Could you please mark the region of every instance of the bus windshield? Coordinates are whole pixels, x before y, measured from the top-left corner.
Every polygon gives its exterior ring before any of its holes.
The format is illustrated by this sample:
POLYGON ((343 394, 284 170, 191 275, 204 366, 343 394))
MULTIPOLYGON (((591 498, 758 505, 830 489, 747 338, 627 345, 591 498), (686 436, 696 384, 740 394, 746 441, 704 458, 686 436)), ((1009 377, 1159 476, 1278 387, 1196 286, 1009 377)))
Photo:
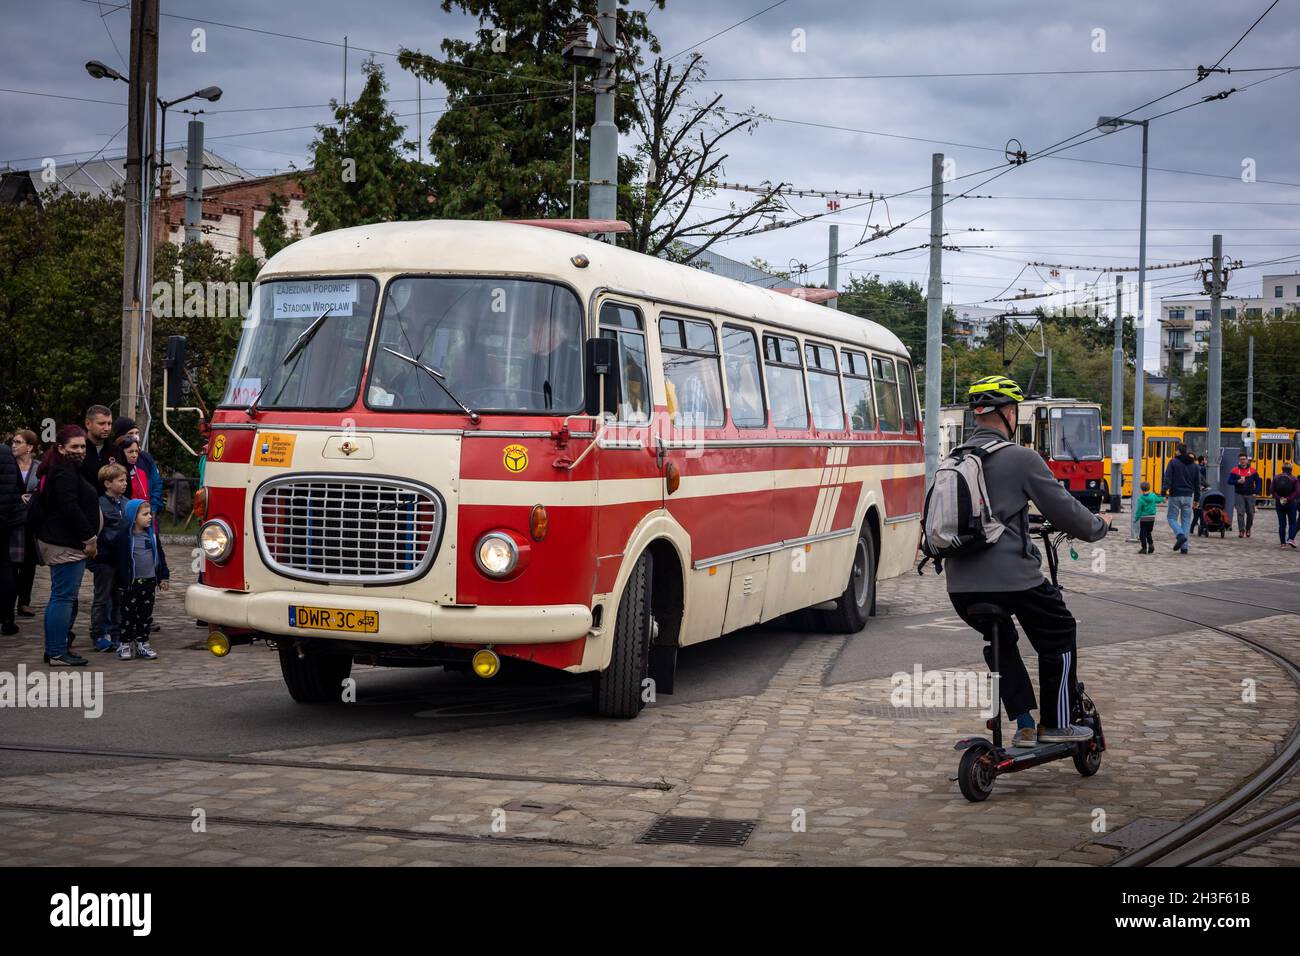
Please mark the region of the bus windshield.
POLYGON ((364 277, 332 277, 259 282, 253 294, 222 405, 247 407, 256 400, 259 408, 340 410, 351 406, 356 398, 377 291, 376 280, 364 277), (284 360, 301 338, 303 343, 287 364, 284 360), (302 336, 320 319, 320 325, 308 339, 302 336))
POLYGON ((583 401, 582 322, 580 301, 570 289, 550 282, 494 277, 447 277, 402 277, 389 283, 366 391, 366 406, 375 410, 460 411, 448 390, 473 410, 525 413, 571 413, 580 411, 583 401), (444 389, 425 371, 392 353, 408 356, 443 376, 444 389))
POLYGON ((1102 459, 1100 409, 1084 407, 1051 408, 1051 457, 1056 460, 1098 460, 1102 459))

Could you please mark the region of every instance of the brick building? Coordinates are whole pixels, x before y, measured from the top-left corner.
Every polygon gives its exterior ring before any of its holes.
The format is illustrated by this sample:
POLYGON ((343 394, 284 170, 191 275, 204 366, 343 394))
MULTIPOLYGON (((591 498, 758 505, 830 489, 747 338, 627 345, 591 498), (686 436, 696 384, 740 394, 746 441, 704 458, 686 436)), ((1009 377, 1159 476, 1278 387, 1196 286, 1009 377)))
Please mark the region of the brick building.
MULTIPOLYGON (((301 179, 311 171, 295 172, 247 179, 204 187, 201 226, 204 241, 220 251, 235 256, 247 252, 262 261, 267 255, 254 234, 271 203, 272 196, 278 194, 285 205, 284 217, 289 235, 296 238, 310 234, 303 198, 301 179)), ((185 195, 172 188, 166 202, 156 201, 154 212, 155 242, 184 243, 185 195)))

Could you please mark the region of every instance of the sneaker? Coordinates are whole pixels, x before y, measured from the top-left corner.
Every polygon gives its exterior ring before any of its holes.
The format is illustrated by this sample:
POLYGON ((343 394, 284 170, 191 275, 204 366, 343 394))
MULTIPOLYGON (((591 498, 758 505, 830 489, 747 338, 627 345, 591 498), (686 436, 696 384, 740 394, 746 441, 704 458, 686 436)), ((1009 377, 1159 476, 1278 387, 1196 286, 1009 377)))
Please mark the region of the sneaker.
POLYGON ((114 642, 110 639, 106 637, 99 637, 93 643, 93 649, 98 652, 104 652, 112 650, 114 642))
POLYGON ((1016 729, 1011 742, 1011 747, 1033 748, 1037 742, 1037 730, 1032 727, 1016 729))
POLYGON ((138 643, 136 650, 136 655, 138 659, 149 660, 156 660, 158 655, 150 646, 148 641, 138 643))
POLYGON ((161 628, 160 624, 155 623, 151 625, 150 630, 152 632, 159 632, 161 628))
POLYGON ((1186 535, 1178 534, 1172 550, 1175 551, 1183 550, 1182 549, 1187 540, 1186 535))
POLYGON ((1294 539, 1287 541, 1287 546, 1292 549, 1297 549, 1294 539))
POLYGON ((1076 725, 1072 725, 1062 728, 1039 727, 1037 734, 1038 743, 1078 743, 1086 741, 1093 737, 1093 731, 1089 728, 1076 725))
POLYGON ((1238 535, 1239 538, 1245 538, 1245 531, 1243 530, 1239 530, 1238 535))
POLYGON ((44 660, 46 664, 52 667, 61 666, 86 666, 87 660, 78 656, 65 651, 63 654, 53 657, 44 654, 44 660))
POLYGON ((36 616, 32 608, 28 607, 24 607, 17 610, 17 617, 32 618, 36 616))
POLYGON ((16 623, 11 620, 0 625, 0 634, 7 636, 18 634, 20 629, 16 623))
POLYGON ((133 660, 132 643, 128 641, 125 641, 120 644, 117 654, 118 660, 133 660))

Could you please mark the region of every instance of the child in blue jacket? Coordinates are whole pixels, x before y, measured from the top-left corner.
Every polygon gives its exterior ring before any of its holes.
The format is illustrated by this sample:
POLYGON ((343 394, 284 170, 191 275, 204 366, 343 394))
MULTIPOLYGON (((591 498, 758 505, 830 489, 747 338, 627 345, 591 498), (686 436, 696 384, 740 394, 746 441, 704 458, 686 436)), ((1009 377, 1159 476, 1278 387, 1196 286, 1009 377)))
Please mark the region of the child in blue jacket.
POLYGON ((151 502, 137 499, 127 502, 125 509, 126 530, 115 538, 112 545, 121 614, 121 645, 118 651, 118 660, 155 660, 158 656, 149 643, 157 587, 168 589, 169 571, 163 550, 153 523, 151 502))

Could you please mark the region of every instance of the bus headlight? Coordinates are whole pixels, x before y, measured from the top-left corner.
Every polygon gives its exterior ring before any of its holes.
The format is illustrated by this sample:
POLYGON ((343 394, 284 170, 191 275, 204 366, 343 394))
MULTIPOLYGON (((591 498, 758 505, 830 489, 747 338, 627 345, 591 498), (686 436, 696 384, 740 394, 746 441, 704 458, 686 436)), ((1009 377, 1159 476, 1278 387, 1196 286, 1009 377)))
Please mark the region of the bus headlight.
POLYGON ((204 523, 200 530, 199 537, 200 546, 207 560, 217 563, 222 563, 229 559, 234 547, 234 534, 230 527, 223 520, 215 519, 204 523))
POLYGON ((502 578, 514 571, 519 562, 519 547, 511 537, 501 532, 489 532, 479 540, 475 553, 476 564, 483 573, 494 578, 502 578))

